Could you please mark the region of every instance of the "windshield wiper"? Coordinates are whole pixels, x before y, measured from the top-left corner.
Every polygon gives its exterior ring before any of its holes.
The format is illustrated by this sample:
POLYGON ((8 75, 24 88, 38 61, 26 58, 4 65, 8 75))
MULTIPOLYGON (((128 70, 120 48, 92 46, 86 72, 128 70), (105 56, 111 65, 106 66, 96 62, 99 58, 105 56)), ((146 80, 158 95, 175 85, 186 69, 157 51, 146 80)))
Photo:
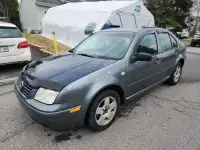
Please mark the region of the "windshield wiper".
POLYGON ((71 49, 67 52, 74 53, 74 49, 71 49))
POLYGON ((87 54, 81 53, 76 54, 79 55, 89 57, 93 58, 95 57, 87 54))

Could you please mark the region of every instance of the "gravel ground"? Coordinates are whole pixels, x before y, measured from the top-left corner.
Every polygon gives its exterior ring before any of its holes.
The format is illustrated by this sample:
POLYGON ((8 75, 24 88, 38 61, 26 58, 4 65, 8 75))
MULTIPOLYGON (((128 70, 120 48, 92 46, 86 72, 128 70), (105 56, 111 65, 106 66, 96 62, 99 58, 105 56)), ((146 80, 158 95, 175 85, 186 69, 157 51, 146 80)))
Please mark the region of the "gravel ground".
POLYGON ((181 150, 186 149, 195 150, 200 149, 200 110, 200 104, 199 100, 200 94, 200 83, 180 83, 179 85, 172 87, 162 85, 148 93, 137 102, 138 103, 133 102, 128 105, 121 108, 121 114, 113 125, 105 131, 98 133, 91 132, 86 126, 76 131, 65 131, 59 132, 48 129, 36 123, 26 115, 19 105, 15 95, 9 86, 1 87, 0 90, 1 91, 0 96, 1 101, 0 112, 0 141, 1 149, 17 149, 33 149, 37 150, 42 149, 71 149, 93 150, 96 149, 132 149, 136 150, 147 149, 161 149, 172 150, 179 149, 181 150))

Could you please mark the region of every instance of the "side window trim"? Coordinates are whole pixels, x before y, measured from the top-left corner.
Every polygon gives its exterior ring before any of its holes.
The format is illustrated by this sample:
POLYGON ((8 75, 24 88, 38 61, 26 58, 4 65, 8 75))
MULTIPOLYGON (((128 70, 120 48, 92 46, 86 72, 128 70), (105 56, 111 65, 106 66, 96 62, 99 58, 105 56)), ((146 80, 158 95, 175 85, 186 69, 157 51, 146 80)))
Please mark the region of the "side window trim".
POLYGON ((170 34, 168 32, 169 39, 170 37, 171 46, 171 50, 173 50, 173 44, 172 39, 170 34))
POLYGON ((174 48, 172 40, 173 38, 176 43, 177 48, 178 47, 178 43, 176 39, 170 34, 169 35, 172 47, 172 51, 174 48))
POLYGON ((157 54, 152 55, 155 56, 159 54, 159 46, 158 39, 157 32, 152 33, 155 35, 157 48, 157 54))
POLYGON ((135 49, 137 50, 133 53, 134 55, 138 53, 138 51, 137 51, 139 47, 139 45, 142 39, 146 36, 153 34, 155 37, 157 48, 157 54, 152 54, 152 56, 155 56, 159 54, 159 50, 158 41, 156 33, 156 31, 152 31, 154 32, 150 32, 140 37, 137 43, 137 45, 135 49))
POLYGON ((173 50, 172 41, 170 37, 170 34, 167 32, 157 32, 158 39, 160 44, 160 49, 158 50, 158 54, 162 54, 170 51, 173 50), (159 34, 167 34, 170 40, 171 46, 171 48, 170 49, 163 52, 162 52, 161 48, 162 50, 161 38, 160 40, 159 34))

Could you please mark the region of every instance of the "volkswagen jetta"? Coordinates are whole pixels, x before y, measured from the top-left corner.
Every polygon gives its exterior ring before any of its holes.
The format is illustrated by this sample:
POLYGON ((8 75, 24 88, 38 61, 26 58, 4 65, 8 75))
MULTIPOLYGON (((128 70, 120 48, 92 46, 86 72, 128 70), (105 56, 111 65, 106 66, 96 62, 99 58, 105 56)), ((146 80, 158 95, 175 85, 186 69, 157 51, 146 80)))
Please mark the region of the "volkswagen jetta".
POLYGON ((103 130, 110 126, 115 119, 121 105, 122 105, 147 91, 155 86, 165 82, 172 86, 179 82, 185 60, 185 45, 180 42, 175 36, 165 29, 155 28, 144 28, 142 29, 110 29, 99 32, 89 37, 72 50, 63 54, 49 57, 31 63, 24 68, 15 84, 15 91, 21 105, 24 109, 33 119, 42 124, 54 129, 62 129, 80 126, 87 122, 91 128, 97 131, 103 130))

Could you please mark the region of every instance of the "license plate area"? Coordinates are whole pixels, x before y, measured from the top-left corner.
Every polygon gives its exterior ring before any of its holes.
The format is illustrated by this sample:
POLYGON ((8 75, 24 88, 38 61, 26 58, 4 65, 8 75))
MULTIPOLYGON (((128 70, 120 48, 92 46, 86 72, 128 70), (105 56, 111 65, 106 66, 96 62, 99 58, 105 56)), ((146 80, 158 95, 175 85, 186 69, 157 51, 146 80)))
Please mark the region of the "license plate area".
POLYGON ((9 50, 7 46, 0 46, 0 53, 7 52, 9 52, 9 50))

